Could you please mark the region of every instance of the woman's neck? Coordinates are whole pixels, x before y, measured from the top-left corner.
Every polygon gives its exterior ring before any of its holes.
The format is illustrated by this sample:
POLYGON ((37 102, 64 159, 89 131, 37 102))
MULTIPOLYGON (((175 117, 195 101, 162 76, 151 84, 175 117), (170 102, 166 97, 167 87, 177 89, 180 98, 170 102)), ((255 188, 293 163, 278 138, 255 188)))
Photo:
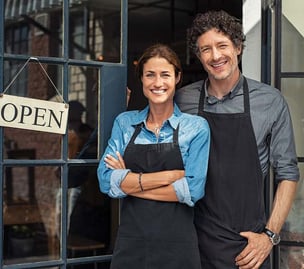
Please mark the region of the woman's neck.
POLYGON ((173 113, 174 109, 174 108, 173 104, 172 106, 165 105, 167 106, 150 106, 149 112, 146 120, 147 124, 147 127, 155 133, 158 134, 164 122, 169 118, 170 118, 173 113))
POLYGON ((173 103, 172 106, 167 106, 169 105, 163 106, 150 105, 149 112, 147 117, 147 121, 157 124, 161 124, 169 118, 173 114, 174 108, 173 103))

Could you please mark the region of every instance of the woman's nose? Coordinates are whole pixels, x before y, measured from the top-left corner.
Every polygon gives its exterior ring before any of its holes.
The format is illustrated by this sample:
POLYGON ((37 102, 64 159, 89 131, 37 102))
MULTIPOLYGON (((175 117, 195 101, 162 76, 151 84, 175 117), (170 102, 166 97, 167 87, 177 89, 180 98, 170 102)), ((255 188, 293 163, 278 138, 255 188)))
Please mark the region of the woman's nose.
POLYGON ((154 85, 157 87, 161 87, 163 83, 163 81, 161 77, 162 76, 156 76, 155 78, 154 85))

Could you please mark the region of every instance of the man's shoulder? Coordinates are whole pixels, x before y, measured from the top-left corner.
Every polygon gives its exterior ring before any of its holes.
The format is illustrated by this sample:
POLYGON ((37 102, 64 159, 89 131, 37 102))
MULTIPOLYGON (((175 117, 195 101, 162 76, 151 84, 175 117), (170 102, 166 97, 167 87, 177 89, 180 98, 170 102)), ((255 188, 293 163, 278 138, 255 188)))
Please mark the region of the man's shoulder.
POLYGON ((250 93, 250 98, 252 107, 259 107, 261 103, 262 102, 265 109, 268 108, 275 108, 279 110, 285 107, 286 103, 285 99, 281 91, 274 87, 268 84, 255 80, 251 79, 247 79, 250 93))
POLYGON ((204 80, 200 80, 200 81, 195 82, 188 85, 184 86, 176 91, 175 97, 175 101, 181 110, 181 111, 186 112, 192 114, 197 114, 198 110, 199 100, 201 91, 203 87, 204 80))
POLYGON ((276 88, 270 85, 253 79, 247 78, 246 78, 248 82, 249 90, 251 91, 260 90, 260 93, 267 92, 276 95, 280 95, 280 91, 276 88))
POLYGON ((182 87, 176 91, 177 96, 178 95, 185 94, 192 94, 193 92, 194 91, 199 93, 201 90, 203 86, 204 80, 201 80, 194 82, 190 84, 188 84, 182 87))

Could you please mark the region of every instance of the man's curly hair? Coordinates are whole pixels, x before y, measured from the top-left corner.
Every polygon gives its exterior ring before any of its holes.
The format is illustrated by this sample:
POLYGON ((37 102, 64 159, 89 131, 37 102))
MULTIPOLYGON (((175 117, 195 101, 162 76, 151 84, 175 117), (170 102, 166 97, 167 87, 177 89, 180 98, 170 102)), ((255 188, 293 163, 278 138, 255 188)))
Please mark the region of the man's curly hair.
MULTIPOLYGON (((189 48, 193 50, 194 54, 198 56, 199 54, 199 49, 197 45, 197 41, 200 36, 208 31, 212 29, 216 29, 222 33, 226 36, 231 40, 235 47, 241 46, 241 55, 244 48, 245 36, 243 32, 243 28, 240 20, 230 15, 226 12, 222 10, 218 11, 209 11, 205 13, 198 13, 193 22, 191 27, 187 31, 187 40, 189 48)), ((241 57, 240 54, 239 61, 241 57)))

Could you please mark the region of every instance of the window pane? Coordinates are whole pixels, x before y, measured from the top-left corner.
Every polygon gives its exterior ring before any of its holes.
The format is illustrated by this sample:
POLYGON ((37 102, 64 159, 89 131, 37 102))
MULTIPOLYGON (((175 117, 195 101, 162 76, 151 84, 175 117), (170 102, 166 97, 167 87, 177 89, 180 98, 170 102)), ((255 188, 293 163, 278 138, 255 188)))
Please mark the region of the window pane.
POLYGON ((97 152, 98 140, 97 142, 98 134, 93 135, 94 128, 97 132, 98 120, 98 93, 99 91, 98 86, 99 74, 97 68, 93 68, 81 66, 71 66, 69 70, 69 106, 68 131, 69 158, 71 159, 75 158, 88 159, 97 159, 97 152), (90 144, 92 155, 88 155, 88 153, 84 156, 79 156, 79 154, 91 136, 92 135, 90 144))
MULTIPOLYGON (((56 229, 56 210, 55 197, 56 191, 60 185, 60 181, 57 177, 56 172, 58 168, 50 166, 32 166, 28 167, 22 166, 5 167, 4 186, 3 216, 4 232, 4 243, 3 254, 5 264, 12 264, 55 259, 59 259, 59 242, 56 229)), ((32 152, 22 151, 23 155, 31 156, 32 152)))
POLYGON ((302 11, 304 8, 304 2, 299 0, 295 6, 294 1, 282 1, 282 38, 282 71, 287 72, 304 72, 304 57, 303 53, 304 47, 304 39, 303 16, 302 11))
MULTIPOLYGON (((283 240, 293 241, 304 242, 304 189, 303 176, 302 177, 298 184, 297 194, 288 217, 283 228, 283 232, 282 237, 283 240)), ((301 175, 304 175, 304 163, 299 163, 300 173, 301 175)))
MULTIPOLYGON (((39 100, 44 100, 56 102, 62 102, 61 91, 61 77, 62 69, 60 66, 43 64, 43 68, 36 62, 30 62, 24 67, 25 62, 5 61, 5 86, 7 89, 5 94, 21 97, 27 97, 39 100), (45 71, 51 80, 48 79, 44 71, 45 71), (17 72, 21 73, 16 77, 17 72), (56 86, 57 90, 54 88, 53 84, 56 86)), ((10 151, 18 149, 35 151, 33 159, 44 159, 61 158, 61 153, 62 135, 46 132, 42 132, 4 127, 5 145, 4 154, 8 155, 10 151)), ((21 118, 21 114, 25 117, 27 117, 25 112, 18 108, 16 115, 16 121, 21 118)))
POLYGON ((304 247, 295 247, 281 246, 280 249, 280 269, 302 269, 304 265, 304 247))
POLYGON ((5 94, 15 95, 24 97, 35 98, 42 100, 58 101, 62 101, 62 67, 58 65, 54 65, 50 64, 40 63, 34 60, 35 61, 29 61, 28 63, 19 61, 4 61, 4 74, 5 94))
MULTIPOLYGON (((61 155, 62 135, 36 131, 24 130, 16 128, 4 128, 5 144, 4 154, 4 158, 15 159, 15 155, 19 156, 18 152, 25 151, 33 151, 34 153, 32 159, 51 159, 55 158, 59 159, 61 155)), ((27 158, 21 154, 20 159, 27 158)))
POLYGON ((86 60, 90 59, 93 60, 98 60, 106 62, 120 62, 120 55, 121 47, 120 49, 121 36, 120 32, 121 26, 121 7, 120 0, 113 0, 109 1, 101 0, 91 0, 89 1, 83 1, 85 4, 76 5, 69 9, 70 13, 70 53, 70 58, 86 60))
POLYGON ((62 1, 29 1, 21 0, 19 1, 6 1, 5 8, 5 52, 10 53, 37 56, 45 56, 58 57, 62 56, 61 50, 62 46, 62 40, 60 40, 60 32, 62 28, 62 1))
POLYGON ((114 212, 111 213, 111 200, 107 195, 100 193, 97 175, 97 165, 85 165, 81 166, 74 166, 70 167, 68 181, 69 186, 68 195, 68 237, 67 242, 68 257, 72 258, 84 256, 100 255, 109 253, 111 234, 111 224, 112 226, 111 216, 114 212))
POLYGON ((289 78, 287 79, 282 79, 281 82, 282 84, 281 89, 283 94, 288 102, 292 118, 296 144, 297 155, 300 157, 304 157, 304 139, 303 141, 304 133, 304 108, 303 104, 304 96, 304 91, 303 87, 304 83, 304 78, 289 78))

